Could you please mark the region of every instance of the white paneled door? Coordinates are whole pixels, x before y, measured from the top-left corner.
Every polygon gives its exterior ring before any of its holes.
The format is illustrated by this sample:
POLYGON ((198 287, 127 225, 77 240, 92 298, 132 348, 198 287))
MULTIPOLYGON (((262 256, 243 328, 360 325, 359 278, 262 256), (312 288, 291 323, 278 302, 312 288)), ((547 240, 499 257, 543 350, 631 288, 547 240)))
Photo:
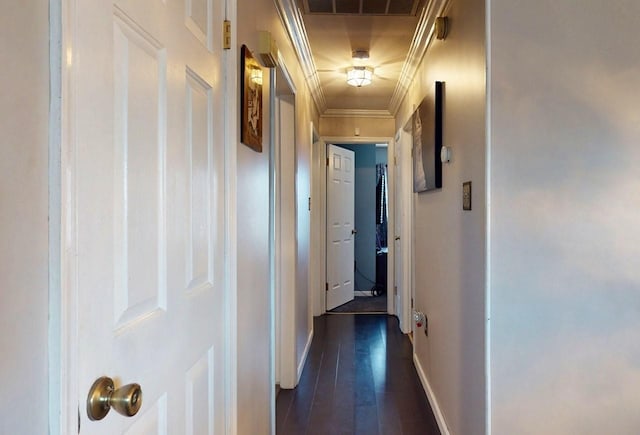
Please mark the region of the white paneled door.
POLYGON ((403 303, 407 303, 403 299, 405 295, 403 277, 403 264, 404 258, 403 254, 402 237, 403 215, 406 205, 404 204, 402 179, 404 172, 400 170, 398 165, 402 160, 402 143, 396 143, 394 160, 396 179, 394 185, 394 195, 395 205, 394 210, 395 214, 394 223, 394 297, 394 304, 395 310, 402 324, 404 318, 403 303))
POLYGON ((224 95, 222 37, 224 0, 127 0, 119 1, 70 1, 67 21, 70 52, 65 53, 70 80, 69 123, 71 160, 73 240, 78 314, 77 363, 78 395, 81 434, 137 434, 224 434, 226 417, 225 346, 227 322, 224 261, 225 211, 224 95), (104 419, 95 422, 88 417, 85 399, 94 381, 103 375, 114 379, 115 387, 137 382, 142 388, 142 407, 136 416, 126 417, 112 409, 104 419))
POLYGON ((354 299, 354 242, 355 230, 354 226, 355 190, 354 180, 355 152, 333 145, 327 145, 328 158, 327 177, 327 280, 326 310, 330 310, 354 299))

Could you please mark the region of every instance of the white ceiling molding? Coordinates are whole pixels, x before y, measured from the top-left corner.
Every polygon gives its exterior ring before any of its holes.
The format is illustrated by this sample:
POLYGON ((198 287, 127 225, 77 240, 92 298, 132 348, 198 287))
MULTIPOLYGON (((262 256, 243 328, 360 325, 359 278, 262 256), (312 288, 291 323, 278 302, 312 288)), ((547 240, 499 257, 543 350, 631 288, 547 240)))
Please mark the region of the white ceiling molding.
POLYGON ((389 104, 389 112, 395 116, 400 108, 401 103, 414 79, 421 62, 433 38, 433 30, 436 17, 442 14, 449 4, 451 0, 430 0, 422 9, 417 27, 405 62, 401 71, 399 79, 389 104))
POLYGON ((317 69, 314 62, 311 51, 305 27, 302 19, 302 15, 296 4, 295 0, 274 0, 278 14, 285 27, 293 45, 307 82, 313 99, 319 114, 323 114, 326 109, 326 102, 317 73, 317 69))
POLYGON ((367 118, 390 119, 394 119, 394 115, 387 110, 377 110, 355 109, 326 109, 321 115, 322 118, 367 118))

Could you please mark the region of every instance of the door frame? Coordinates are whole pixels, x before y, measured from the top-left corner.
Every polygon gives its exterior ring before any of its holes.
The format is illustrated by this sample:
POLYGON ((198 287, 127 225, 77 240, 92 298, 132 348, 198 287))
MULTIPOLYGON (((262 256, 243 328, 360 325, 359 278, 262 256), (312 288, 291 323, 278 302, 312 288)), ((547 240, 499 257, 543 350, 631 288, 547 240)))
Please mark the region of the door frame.
POLYGON ((277 66, 271 72, 269 105, 271 113, 270 120, 271 141, 270 154, 270 232, 270 264, 272 276, 270 280, 271 317, 270 380, 273 401, 271 405, 272 427, 275 431, 275 392, 276 380, 284 388, 295 388, 299 379, 296 361, 296 301, 295 286, 297 255, 296 237, 297 231, 297 215, 295 205, 293 209, 295 226, 293 234, 284 234, 280 229, 283 212, 291 212, 291 208, 283 206, 280 193, 282 184, 281 171, 282 157, 280 139, 280 100, 277 89, 277 77, 281 76, 291 94, 286 94, 292 102, 294 119, 292 120, 294 128, 293 135, 294 139, 293 160, 294 204, 297 197, 295 178, 297 162, 296 143, 297 125, 295 117, 296 109, 296 86, 282 58, 279 57, 277 66), (289 264, 284 264, 283 247, 286 243, 293 246, 294 255, 289 264), (293 272, 293 287, 284 285, 282 274, 284 266, 293 272), (276 363, 278 368, 279 379, 276 379, 276 363))
MULTIPOLYGON (((350 144, 359 145, 387 143, 388 170, 388 213, 387 236, 388 240, 395 240, 395 199, 393 194, 395 186, 395 169, 393 163, 395 151, 395 137, 325 136, 319 140, 317 145, 313 143, 314 151, 320 158, 320 162, 326 162, 326 144, 350 144)), ((316 181, 319 191, 320 198, 324 198, 320 212, 320 226, 318 230, 322 239, 326 241, 326 197, 327 191, 326 184, 327 180, 326 165, 313 165, 313 172, 312 179, 316 181)), ((392 244, 388 244, 387 271, 387 312, 391 315, 397 315, 394 299, 394 273, 395 249, 392 244)), ((314 275, 326 278, 326 242, 316 247, 320 256, 324 261, 310 265, 315 268, 314 275)), ((315 298, 314 315, 320 315, 326 313, 326 293, 323 285, 316 291, 315 298)))
MULTIPOLYGON (((78 433, 79 417, 85 398, 79 389, 78 368, 79 364, 78 313, 78 262, 76 209, 77 205, 77 176, 76 155, 78 147, 75 139, 76 125, 73 117, 76 101, 75 79, 77 74, 74 59, 77 37, 75 32, 77 0, 51 0, 50 5, 50 61, 51 97, 49 150, 51 154, 49 174, 50 198, 50 234, 53 238, 50 244, 50 271, 49 378, 49 434, 54 435, 78 433)), ((223 300, 226 315, 225 364, 226 411, 225 424, 227 433, 237 433, 237 222, 237 172, 238 116, 225 116, 224 123, 225 161, 225 237, 224 241, 225 261, 225 282, 223 300)), ((230 50, 223 50, 224 81, 222 90, 227 102, 227 113, 238 114, 237 28, 232 26, 230 50)), ((226 19, 233 23, 237 22, 237 0, 226 0, 226 19)))
MULTIPOLYGON (((325 270, 324 263, 326 259, 324 252, 326 240, 321 239, 321 233, 316 231, 311 231, 310 249, 309 258, 309 290, 310 314, 311 330, 313 327, 313 317, 322 315, 322 311, 320 311, 322 301, 318 298, 324 293, 323 275, 321 272, 325 270)), ((325 208, 326 197, 323 198, 321 194, 321 188, 315 175, 320 169, 325 167, 324 153, 318 151, 325 150, 326 146, 319 134, 315 124, 311 121, 310 125, 311 137, 311 164, 310 168, 311 176, 310 229, 320 227, 323 223, 322 219, 325 208)))

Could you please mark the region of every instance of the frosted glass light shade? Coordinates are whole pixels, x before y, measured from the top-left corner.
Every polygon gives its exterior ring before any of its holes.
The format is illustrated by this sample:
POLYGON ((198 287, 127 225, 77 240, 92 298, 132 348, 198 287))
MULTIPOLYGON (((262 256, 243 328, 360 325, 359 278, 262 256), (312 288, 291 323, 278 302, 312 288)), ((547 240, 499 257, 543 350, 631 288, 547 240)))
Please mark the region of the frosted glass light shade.
POLYGON ((356 87, 360 87, 370 85, 372 81, 373 69, 369 67, 360 66, 356 66, 348 69, 347 74, 347 83, 352 86, 356 87))

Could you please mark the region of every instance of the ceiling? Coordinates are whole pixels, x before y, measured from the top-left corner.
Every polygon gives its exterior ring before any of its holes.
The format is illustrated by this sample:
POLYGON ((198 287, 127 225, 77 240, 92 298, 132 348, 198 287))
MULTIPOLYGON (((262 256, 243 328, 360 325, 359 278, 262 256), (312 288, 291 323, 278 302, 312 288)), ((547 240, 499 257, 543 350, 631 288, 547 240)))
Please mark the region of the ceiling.
POLYGON ((428 11, 435 2, 423 0, 298 0, 298 13, 301 17, 310 59, 308 65, 312 71, 307 72, 314 75, 316 102, 321 114, 373 113, 394 115, 406 90, 401 78, 405 78, 411 66, 411 56, 416 50, 415 44, 423 42, 418 33, 428 11), (351 66, 369 66, 375 68, 372 85, 358 88, 346 84, 346 71, 351 66), (352 59, 352 51, 365 50, 369 52, 369 59, 352 59))
POLYGON ((417 23, 417 17, 364 16, 348 15, 305 15, 304 20, 311 50, 328 109, 354 109, 387 110, 405 61, 417 23), (363 87, 353 87, 346 83, 347 68, 354 65, 369 66, 374 68, 373 84, 363 87), (369 50, 369 59, 352 59, 353 50, 369 50))

